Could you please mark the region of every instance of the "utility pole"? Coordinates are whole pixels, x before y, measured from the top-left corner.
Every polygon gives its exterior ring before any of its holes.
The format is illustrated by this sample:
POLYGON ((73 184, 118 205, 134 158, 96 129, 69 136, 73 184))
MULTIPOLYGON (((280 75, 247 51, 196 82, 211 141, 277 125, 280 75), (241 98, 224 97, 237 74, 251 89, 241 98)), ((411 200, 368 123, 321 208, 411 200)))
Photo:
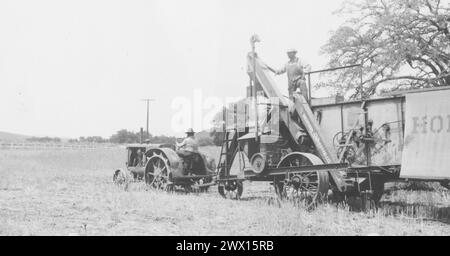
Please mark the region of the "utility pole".
POLYGON ((149 98, 147 99, 143 99, 143 101, 146 101, 147 105, 147 112, 146 127, 146 133, 148 137, 149 135, 149 102, 151 101, 155 101, 155 99, 151 99, 149 98))

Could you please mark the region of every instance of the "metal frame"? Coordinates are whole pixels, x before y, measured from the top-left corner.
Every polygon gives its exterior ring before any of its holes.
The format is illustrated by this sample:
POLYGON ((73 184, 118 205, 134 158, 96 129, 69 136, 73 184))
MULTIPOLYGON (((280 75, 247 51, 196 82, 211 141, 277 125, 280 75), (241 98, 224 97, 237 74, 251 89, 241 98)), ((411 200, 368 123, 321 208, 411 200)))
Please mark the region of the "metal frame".
MULTIPOLYGON (((347 175, 347 179, 351 179, 368 178, 369 185, 368 189, 371 191, 374 186, 372 183, 375 178, 379 176, 386 180, 398 179, 399 175, 400 165, 380 166, 373 166, 370 157, 367 157, 366 165, 362 166, 351 166, 346 163, 331 163, 307 166, 291 167, 280 167, 276 168, 272 167, 267 168, 258 174, 249 169, 243 170, 244 174, 243 179, 235 175, 230 175, 229 170, 226 171, 225 175, 220 175, 216 181, 219 185, 227 182, 248 180, 253 181, 269 181, 282 180, 294 173, 317 172, 328 172, 331 178, 330 182, 336 182, 334 175, 339 176, 342 171, 347 175)), ((362 98, 358 100, 328 104, 317 105, 311 106, 311 74, 326 72, 342 69, 356 67, 362 67, 361 64, 314 71, 306 73, 308 77, 309 92, 307 102, 309 108, 313 109, 325 106, 340 106, 341 112, 341 130, 343 133, 343 109, 346 104, 360 103, 365 112, 364 119, 364 130, 367 134, 368 118, 366 104, 372 101, 387 100, 391 100, 399 97, 388 97, 376 99, 366 99, 362 98)), ((358 183, 357 188, 347 186, 341 189, 338 185, 338 191, 344 193, 357 191, 362 192, 358 183)), ((255 71, 251 75, 251 82, 254 90, 256 81, 256 62, 254 57, 252 63, 255 71)), ((235 154, 228 156, 225 161, 226 165, 231 165, 235 159, 235 154)), ((288 118, 285 122, 289 132, 289 128, 290 122, 294 122, 288 113, 288 118)), ((249 140, 248 143, 261 143, 257 135, 255 141, 249 140)), ((369 147, 366 147, 366 155, 371 153, 369 147)), ((225 140, 229 140, 225 129, 225 140)), ((224 145, 229 146, 228 141, 224 141, 224 145)), ((241 143, 236 141, 238 149, 241 143)), ((219 171, 224 166, 218 166, 219 171)), ((252 96, 257 93, 252 91, 252 96)), ((219 165, 223 162, 219 159, 219 165)), ((404 100, 402 98, 402 109, 404 100)), ((283 109, 287 112, 287 107, 283 109)), ((402 119, 404 119, 403 112, 402 113, 402 119)), ((401 120, 403 125, 405 120, 401 120)), ((236 140, 240 136, 236 136, 236 140)), ((249 158, 253 157, 249 155, 249 158)))

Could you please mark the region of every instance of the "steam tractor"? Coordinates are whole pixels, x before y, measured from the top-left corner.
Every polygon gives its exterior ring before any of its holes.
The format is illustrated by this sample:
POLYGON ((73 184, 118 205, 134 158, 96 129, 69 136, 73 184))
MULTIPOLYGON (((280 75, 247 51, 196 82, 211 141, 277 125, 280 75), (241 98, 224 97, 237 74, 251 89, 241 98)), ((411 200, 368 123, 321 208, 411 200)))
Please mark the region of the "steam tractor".
MULTIPOLYGON (((380 199, 384 190, 384 184, 388 181, 400 179, 438 181, 447 187, 450 177, 450 90, 443 88, 422 89, 386 94, 382 96, 345 101, 341 97, 319 98, 311 98, 311 89, 307 99, 301 94, 295 94, 291 99, 282 95, 272 78, 267 67, 253 50, 247 57, 249 70, 250 82, 245 100, 224 108, 222 126, 224 137, 217 169, 217 180, 220 195, 238 199, 243 193, 243 180, 271 182, 277 195, 282 198, 294 198, 309 207, 325 199, 355 201, 362 205, 375 205, 380 199)), ((335 70, 331 69, 305 73, 311 88, 310 78, 312 74, 335 70)))

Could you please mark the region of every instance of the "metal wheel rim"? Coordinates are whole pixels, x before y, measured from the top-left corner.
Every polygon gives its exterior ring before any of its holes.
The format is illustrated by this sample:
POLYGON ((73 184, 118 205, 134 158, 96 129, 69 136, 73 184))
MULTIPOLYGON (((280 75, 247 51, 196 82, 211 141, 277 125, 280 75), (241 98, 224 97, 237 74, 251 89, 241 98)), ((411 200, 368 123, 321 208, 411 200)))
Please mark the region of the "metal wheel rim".
POLYGON ((162 190, 167 190, 171 189, 169 184, 170 182, 169 175, 170 171, 169 166, 166 159, 158 155, 154 155, 148 160, 147 165, 145 172, 145 180, 149 187, 153 189, 162 190))
MULTIPOLYGON (((275 189, 278 190, 279 196, 285 199, 291 200, 295 203, 303 206, 308 209, 312 208, 318 202, 325 196, 328 191, 328 173, 319 171, 312 171, 308 172, 301 172, 289 174, 282 186, 282 190, 280 191, 281 187, 275 189)), ((279 167, 296 167, 313 165, 312 161, 305 156, 299 154, 297 155, 294 154, 289 158, 284 159, 280 162, 279 167)))

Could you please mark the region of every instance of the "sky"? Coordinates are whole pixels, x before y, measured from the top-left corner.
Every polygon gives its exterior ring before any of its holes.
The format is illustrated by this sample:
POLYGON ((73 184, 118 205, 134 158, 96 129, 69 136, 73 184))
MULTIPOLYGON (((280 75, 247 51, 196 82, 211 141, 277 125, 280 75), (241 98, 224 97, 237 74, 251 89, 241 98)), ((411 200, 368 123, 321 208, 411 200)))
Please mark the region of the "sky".
MULTIPOLYGON (((344 21, 333 13, 342 5, 343 0, 286 0, 282 1, 250 0, 243 1, 197 0, 181 1, 167 0, 127 1, 105 0, 49 1, 1 0, 0 5, 0 131, 37 136, 55 136, 69 138, 84 136, 99 136, 108 137, 120 129, 137 131, 146 124, 146 103, 141 99, 148 98, 156 99, 150 103, 150 134, 180 136, 186 128, 203 129, 213 109, 211 102, 224 102, 230 98, 244 97, 249 78, 246 72, 246 55, 251 50, 249 41, 251 34, 258 34, 261 39, 256 50, 263 61, 273 67, 280 68, 287 61, 286 48, 297 48, 300 59, 314 70, 325 68, 328 56, 321 55, 320 50, 335 29, 344 21), (191 124, 175 122, 177 118, 194 119, 191 124), (203 125, 197 125, 201 118, 203 125)), ((281 91, 287 91, 286 76, 278 76, 274 78, 281 91)))

